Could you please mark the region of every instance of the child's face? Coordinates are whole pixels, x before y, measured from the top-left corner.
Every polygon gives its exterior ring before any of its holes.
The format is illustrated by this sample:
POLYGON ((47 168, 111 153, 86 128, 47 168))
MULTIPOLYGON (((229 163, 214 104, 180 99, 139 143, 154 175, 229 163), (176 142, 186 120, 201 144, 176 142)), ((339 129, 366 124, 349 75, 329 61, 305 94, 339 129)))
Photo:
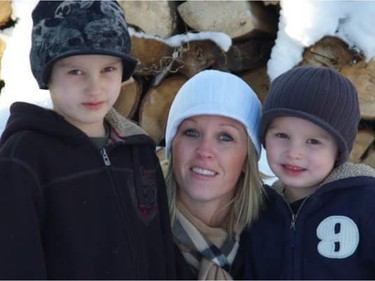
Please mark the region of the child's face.
POLYGON ((306 197, 318 189, 318 185, 326 178, 333 168, 338 152, 338 147, 333 137, 325 130, 311 122, 304 119, 292 117, 278 117, 272 121, 267 131, 265 139, 267 160, 271 169, 282 183, 286 184, 286 197, 291 202, 306 197))
POLYGON ((220 116, 213 116, 201 115, 184 120, 179 127, 172 145, 173 157, 173 169, 179 188, 178 196, 190 210, 194 210, 203 205, 207 210, 216 210, 220 209, 228 203, 234 196, 236 184, 243 170, 247 156, 248 139, 246 130, 238 121, 228 118, 220 116))
POLYGON ((104 127, 103 123, 104 117, 108 112, 115 102, 119 95, 121 86, 123 68, 121 59, 117 57, 104 55, 77 55, 58 60, 54 65, 52 70, 49 88, 53 104, 54 110, 63 116, 67 121, 81 130, 91 137, 104 136, 104 127))

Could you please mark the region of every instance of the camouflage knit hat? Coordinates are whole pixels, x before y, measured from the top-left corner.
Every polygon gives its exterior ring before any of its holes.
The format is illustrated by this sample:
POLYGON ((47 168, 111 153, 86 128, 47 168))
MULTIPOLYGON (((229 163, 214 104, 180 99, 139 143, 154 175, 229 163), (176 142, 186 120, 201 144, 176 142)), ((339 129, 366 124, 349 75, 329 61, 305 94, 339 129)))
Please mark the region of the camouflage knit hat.
POLYGON ((324 67, 303 66, 294 68, 282 74, 272 81, 268 94, 264 103, 261 130, 261 138, 263 145, 266 131, 272 120, 277 117, 286 116, 296 117, 305 119, 324 129, 333 136, 338 145, 339 151, 339 155, 336 163, 336 167, 347 160, 352 149, 357 132, 360 119, 360 113, 358 97, 355 87, 345 76, 334 70, 324 67))
POLYGON ((131 43, 128 28, 122 8, 116 1, 40 1, 33 11, 32 16, 33 21, 32 38, 32 44, 30 54, 31 69, 41 89, 48 89, 48 84, 52 67, 57 60, 70 56, 95 54, 116 56, 122 58, 123 62, 123 81, 127 80, 132 74, 135 68, 137 61, 130 54, 131 43))

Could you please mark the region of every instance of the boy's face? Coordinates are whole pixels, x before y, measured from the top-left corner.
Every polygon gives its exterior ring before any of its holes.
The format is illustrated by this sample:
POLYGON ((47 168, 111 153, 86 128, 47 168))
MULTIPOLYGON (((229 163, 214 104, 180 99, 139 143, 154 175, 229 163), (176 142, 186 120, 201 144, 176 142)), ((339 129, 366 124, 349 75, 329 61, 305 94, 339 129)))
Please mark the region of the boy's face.
POLYGON ((97 137, 104 136, 104 127, 103 123, 104 117, 113 105, 118 97, 121 89, 123 68, 121 59, 117 57, 104 55, 77 55, 58 60, 54 65, 51 74, 50 83, 49 87, 54 109, 55 111, 64 116, 67 121, 84 132, 91 137, 97 137))
POLYGON ((266 150, 266 154, 269 166, 282 183, 286 184, 286 198, 291 202, 306 197, 318 189, 318 185, 328 176, 334 166, 338 151, 338 147, 333 137, 325 130, 311 122, 304 119, 293 117, 278 117, 273 120, 270 125, 265 136, 266 150))

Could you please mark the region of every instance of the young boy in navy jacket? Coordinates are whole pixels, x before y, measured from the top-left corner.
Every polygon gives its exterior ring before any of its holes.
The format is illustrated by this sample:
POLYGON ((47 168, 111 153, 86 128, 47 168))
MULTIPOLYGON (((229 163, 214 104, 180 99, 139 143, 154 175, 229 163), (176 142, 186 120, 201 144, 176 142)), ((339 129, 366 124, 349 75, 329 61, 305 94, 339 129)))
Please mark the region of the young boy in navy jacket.
POLYGON ((270 187, 266 187, 267 194, 266 205, 258 220, 250 226, 250 239, 248 250, 245 279, 375 279, 375 171, 368 166, 361 164, 352 164, 347 162, 356 136, 360 119, 359 104, 356 89, 349 80, 337 72, 328 68, 308 67, 297 67, 277 77, 272 83, 264 105, 261 129, 261 136, 270 168, 279 179, 270 187))

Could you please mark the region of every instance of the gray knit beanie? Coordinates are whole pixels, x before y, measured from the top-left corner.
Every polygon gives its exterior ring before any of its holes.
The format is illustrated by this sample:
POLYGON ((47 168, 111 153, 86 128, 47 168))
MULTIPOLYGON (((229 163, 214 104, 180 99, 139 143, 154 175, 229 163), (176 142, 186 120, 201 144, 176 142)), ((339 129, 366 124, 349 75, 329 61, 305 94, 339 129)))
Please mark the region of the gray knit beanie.
POLYGON ((354 85, 344 76, 338 72, 329 68, 321 67, 301 66, 303 67, 296 67, 284 73, 272 81, 269 91, 263 106, 263 112, 261 128, 261 138, 263 145, 266 131, 272 120, 277 117, 284 116, 290 116, 303 118, 321 127, 330 133, 337 142, 339 150, 339 154, 336 166, 340 165, 347 160, 352 149, 357 132, 360 119, 360 113, 358 97, 354 85))
POLYGON ((123 62, 123 81, 127 80, 132 74, 135 68, 137 61, 130 54, 131 43, 128 28, 122 8, 116 1, 92 1, 88 0, 80 1, 41 1, 37 4, 32 13, 33 24, 32 35, 32 44, 30 54, 31 69, 41 89, 48 89, 49 76, 53 65, 57 60, 70 56, 76 55, 95 54, 109 55, 122 58, 123 62))
POLYGON ((172 142, 181 123, 186 119, 194 116, 203 115, 217 115, 227 117, 235 120, 241 123, 245 128, 249 137, 255 148, 259 160, 261 152, 261 146, 259 137, 259 133, 261 114, 261 103, 256 94, 248 84, 239 77, 231 73, 217 70, 204 70, 190 78, 179 90, 171 105, 167 121, 165 138, 166 148, 166 156, 168 157, 172 149, 172 142))

